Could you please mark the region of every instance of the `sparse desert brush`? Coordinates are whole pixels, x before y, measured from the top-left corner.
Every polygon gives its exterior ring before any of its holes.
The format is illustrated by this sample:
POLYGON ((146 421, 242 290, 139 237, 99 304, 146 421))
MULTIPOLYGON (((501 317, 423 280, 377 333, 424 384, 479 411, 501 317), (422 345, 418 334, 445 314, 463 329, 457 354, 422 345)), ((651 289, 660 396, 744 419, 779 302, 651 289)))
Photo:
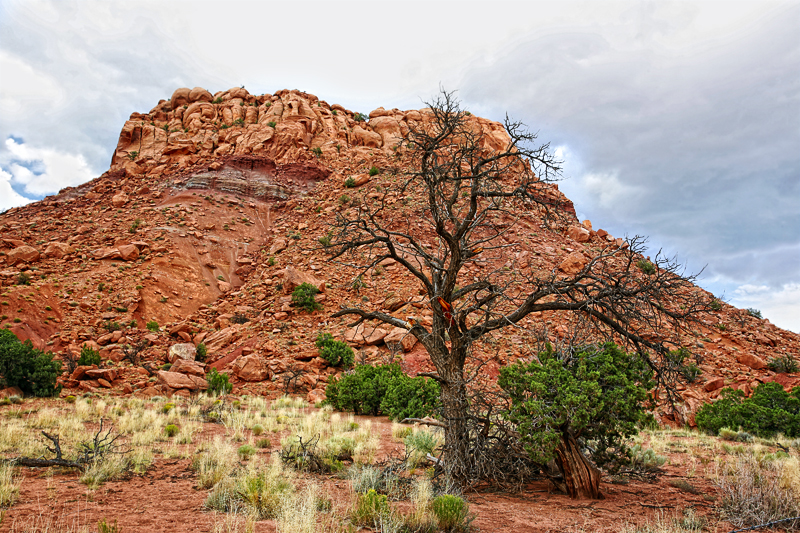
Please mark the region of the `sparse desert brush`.
POLYGON ((148 447, 136 447, 131 450, 128 457, 131 471, 137 474, 144 474, 153 462, 154 458, 153 452, 148 447))
POLYGON ((236 463, 236 451, 232 445, 225 441, 222 436, 217 435, 214 440, 203 444, 197 451, 192 461, 192 469, 197 473, 199 485, 204 488, 210 488, 230 473, 233 469, 236 463))
POLYGON ((271 519, 278 517, 283 499, 292 494, 295 490, 291 474, 284 469, 277 456, 273 456, 273 460, 267 468, 258 460, 252 461, 246 468, 238 470, 235 475, 227 476, 217 482, 206 499, 205 506, 210 509, 225 512, 237 511, 244 512, 258 520, 271 519))
POLYGON ((55 515, 55 513, 42 511, 38 515, 25 517, 21 524, 12 521, 10 531, 17 533, 90 533, 93 531, 84 525, 78 525, 78 521, 73 513, 62 512, 60 516, 55 515))
MULTIPOLYGON (((800 494, 797 488, 800 477, 796 458, 788 459, 771 459, 766 456, 758 457, 753 453, 745 453, 718 464, 715 482, 721 495, 720 509, 722 516, 737 527, 747 527, 785 518, 800 516, 800 494)), ((800 520, 781 524, 784 529, 800 529, 800 520)))
POLYGON ((442 432, 435 429, 429 429, 417 428, 405 437, 404 442, 408 456, 409 468, 415 468, 423 461, 428 454, 435 455, 436 450, 444 443, 442 432))
POLYGON ((638 525, 627 523, 620 528, 621 533, 701 533, 706 530, 708 520, 703 517, 698 516, 693 508, 686 508, 680 513, 673 513, 669 515, 663 512, 659 513, 652 519, 647 520, 644 524, 638 525))
POLYGON ((21 485, 21 478, 14 477, 14 467, 8 464, 0 464, 0 509, 10 507, 16 499, 21 485))
POLYGON ((301 493, 287 493, 282 497, 280 508, 277 519, 277 529, 279 533, 315 533, 318 529, 317 523, 318 517, 319 489, 317 485, 313 484, 308 484, 301 493))
POLYGON ((417 477, 413 483, 410 498, 413 505, 413 509, 411 513, 405 517, 406 526, 412 531, 430 531, 435 529, 435 518, 432 513, 431 505, 433 500, 433 488, 430 480, 426 477, 417 477))
POLYGON ((431 509, 436 521, 438 529, 449 532, 464 531, 469 529, 470 518, 468 504, 462 497, 450 494, 443 494, 434 498, 431 504, 431 509))
POLYGON ((392 427, 392 439, 399 442, 403 442, 407 436, 413 432, 413 427, 395 422, 393 422, 392 427))
POLYGON ((119 453, 108 453, 92 462, 84 472, 79 481, 91 488, 95 488, 107 481, 119 478, 127 471, 130 465, 129 459, 125 454, 119 453))

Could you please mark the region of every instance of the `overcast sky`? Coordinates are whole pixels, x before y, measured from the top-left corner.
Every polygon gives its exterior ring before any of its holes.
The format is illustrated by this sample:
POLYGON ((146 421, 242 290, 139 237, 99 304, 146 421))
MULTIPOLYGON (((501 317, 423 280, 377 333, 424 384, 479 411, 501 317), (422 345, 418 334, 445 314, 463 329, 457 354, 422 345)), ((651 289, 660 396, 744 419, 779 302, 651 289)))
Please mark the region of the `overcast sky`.
POLYGON ((565 179, 559 186, 574 201, 579 215, 617 236, 647 234, 654 253, 660 248, 697 271, 706 266, 699 284, 737 306, 757 308, 776 325, 800 332, 800 2, 665 1, 437 2, 269 2, 0 0, 0 209, 20 205, 96 177, 107 169, 122 125, 132 111, 146 112, 177 88, 201 86, 213 92, 243 85, 254 95, 297 88, 363 113, 378 107, 418 108, 442 86, 456 91, 468 110, 499 121, 507 112, 551 143, 566 161, 565 179))

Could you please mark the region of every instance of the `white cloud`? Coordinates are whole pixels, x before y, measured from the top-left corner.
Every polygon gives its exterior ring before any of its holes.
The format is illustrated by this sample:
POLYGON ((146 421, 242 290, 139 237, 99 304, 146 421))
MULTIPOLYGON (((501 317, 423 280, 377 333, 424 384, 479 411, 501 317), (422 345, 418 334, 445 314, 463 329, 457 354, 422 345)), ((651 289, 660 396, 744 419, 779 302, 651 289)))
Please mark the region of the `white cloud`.
POLYGON ((22 119, 35 108, 40 112, 42 106, 48 108, 59 103, 63 100, 63 94, 57 83, 49 76, 35 69, 21 59, 10 54, 4 50, 0 50, 0 71, 3 77, 3 82, 0 86, 0 113, 22 119))
POLYGON ((587 173, 579 178, 584 191, 582 195, 591 196, 595 199, 594 203, 605 209, 609 209, 618 208, 627 204, 640 192, 640 187, 629 185, 622 182, 616 174, 608 173, 587 173))
POLYGON ((20 206, 28 203, 32 200, 23 196, 22 196, 13 189, 11 185, 12 175, 0 168, 0 212, 4 211, 10 208, 20 206))
POLYGON ((734 292, 734 297, 730 300, 731 304, 741 308, 754 308, 761 311, 763 317, 768 319, 774 324, 782 328, 800 333, 800 316, 797 311, 797 304, 800 300, 800 283, 788 283, 778 289, 763 285, 746 284, 738 287, 734 292))
POLYGON ((78 185, 92 179, 95 175, 88 165, 82 154, 75 155, 61 152, 48 148, 36 148, 10 138, 5 141, 5 146, 10 155, 6 155, 2 158, 7 170, 4 174, 12 176, 10 181, 24 186, 24 191, 32 196, 41 196, 54 193, 65 187, 78 185), (38 170, 31 170, 32 166, 38 170))

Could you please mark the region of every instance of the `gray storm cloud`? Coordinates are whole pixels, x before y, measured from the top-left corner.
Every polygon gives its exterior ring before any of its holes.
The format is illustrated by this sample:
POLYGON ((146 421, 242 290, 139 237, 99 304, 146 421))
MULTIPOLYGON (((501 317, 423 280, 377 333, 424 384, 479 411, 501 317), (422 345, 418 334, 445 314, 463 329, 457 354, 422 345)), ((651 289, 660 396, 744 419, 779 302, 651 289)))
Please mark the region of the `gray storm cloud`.
MULTIPOLYGON (((754 278, 775 286, 800 280, 800 256, 797 245, 800 235, 800 40, 797 35, 800 10, 797 5, 745 28, 741 32, 690 48, 669 48, 651 41, 616 46, 613 37, 588 29, 534 36, 494 57, 490 65, 476 66, 466 72, 460 95, 468 101, 496 102, 495 111, 506 110, 540 132, 540 137, 566 149, 568 180, 561 185, 580 211, 618 231, 651 233, 653 244, 678 252, 696 269, 708 262, 707 277, 722 276, 740 284, 754 278)), ((641 26, 642 20, 626 23, 641 26)))

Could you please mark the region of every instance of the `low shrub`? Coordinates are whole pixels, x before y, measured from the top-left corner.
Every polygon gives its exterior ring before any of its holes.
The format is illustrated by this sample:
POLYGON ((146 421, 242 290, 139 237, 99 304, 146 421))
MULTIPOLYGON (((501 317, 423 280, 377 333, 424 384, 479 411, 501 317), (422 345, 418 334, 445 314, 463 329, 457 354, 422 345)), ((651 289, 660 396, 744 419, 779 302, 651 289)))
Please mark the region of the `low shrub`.
POLYGON ((377 417, 381 412, 381 403, 391 381, 403 373, 398 364, 372 366, 374 365, 357 365, 353 371, 343 375, 339 378, 332 378, 326 388, 326 403, 341 411, 352 411, 357 414, 369 414, 377 417))
POLYGON ((199 343, 196 348, 196 360, 202 363, 206 361, 207 355, 207 346, 203 343, 199 343))
POLYGON ((635 264, 641 271, 647 275, 651 275, 655 273, 656 269, 654 265, 649 261, 645 259, 641 259, 635 264))
POLYGON ((309 312, 313 312, 322 309, 322 305, 315 301, 315 295, 320 291, 317 287, 309 283, 302 283, 295 288, 291 296, 291 301, 295 306, 300 307, 309 312))
POLYGON ((380 171, 379 170, 376 166, 372 166, 369 171, 369 176, 373 176, 377 175, 380 171))
MULTIPOLYGON (((787 518, 800 516, 800 493, 797 489, 797 458, 770 460, 750 454, 742 454, 720 467, 715 480, 721 497, 719 506, 722 516, 738 528, 749 527, 787 518)), ((800 520, 782 522, 779 526, 790 531, 800 527, 800 520)))
POLYGON ((53 361, 53 355, 34 348, 30 340, 22 342, 9 330, 0 330, 0 386, 7 387, 16 386, 27 394, 32 394, 38 397, 55 396, 61 392, 61 385, 56 385, 57 379, 61 372, 61 361, 53 361))
POLYGON ((347 188, 352 188, 356 186, 356 180, 352 177, 350 177, 345 180, 344 185, 347 188))
POLYGON ((728 428, 721 428, 719 431, 719 437, 724 440, 738 442, 750 442, 754 441, 754 437, 751 434, 744 431, 735 431, 728 428))
POLYGON ((436 415, 440 408, 441 386, 433 379, 419 376, 412 378, 404 374, 402 374, 392 379, 381 403, 381 411, 393 420, 400 421, 406 418, 419 418, 436 415))
POLYGON ((566 431, 592 442, 591 457, 596 464, 612 471, 622 466, 628 456, 626 440, 638 432, 638 425, 646 420, 645 402, 653 385, 652 372, 646 364, 634 354, 628 354, 612 342, 598 345, 588 345, 567 353, 555 352, 549 344, 546 351, 539 354, 537 362, 517 363, 501 368, 498 384, 511 399, 511 406, 502 416, 517 427, 526 449, 534 461, 549 462, 552 458, 566 431))
POLYGON ((357 414, 386 415, 397 421, 406 418, 418 418, 435 414, 439 407, 439 384, 430 379, 422 377, 411 378, 403 373, 396 363, 385 365, 357 365, 354 370, 343 375, 339 378, 333 377, 326 388, 326 403, 341 411, 352 411, 357 414))
POLYGON ((458 496, 447 494, 443 494, 434 498, 432 504, 432 511, 437 523, 438 529, 449 532, 464 531, 469 528, 469 515, 467 502, 462 498, 458 496))
POLYGON ((646 448, 639 444, 636 444, 628 450, 629 459, 629 463, 632 470, 644 473, 650 473, 655 472, 666 463, 667 457, 656 454, 654 450, 646 448))
POLYGON ((761 311, 757 309, 753 308, 747 308, 746 310, 749 315, 756 318, 761 319, 763 318, 761 311))
POLYGON ((355 505, 352 512, 352 520, 356 525, 370 527, 378 527, 380 523, 381 517, 389 515, 391 511, 388 504, 388 499, 386 495, 378 494, 374 489, 370 489, 365 493, 358 493, 355 505))
POLYGON ((89 346, 83 344, 77 364, 81 366, 97 365, 101 365, 101 358, 98 351, 95 350, 89 346))
POLYGON ((319 332, 315 344, 319 351, 320 357, 328 361, 331 366, 341 366, 348 368, 352 366, 355 360, 355 356, 352 348, 346 342, 335 340, 331 334, 319 332))
POLYGON ((229 383, 229 377, 227 373, 218 373, 216 369, 212 368, 210 372, 207 374, 206 379, 208 383, 208 392, 214 394, 226 394, 232 391, 233 385, 229 383))
POLYGON ((324 246, 322 247, 328 248, 331 246, 332 242, 332 236, 330 232, 328 232, 328 233, 322 236, 318 239, 318 242, 324 246))
POLYGON ((699 429, 718 435, 722 428, 738 428, 743 431, 765 438, 771 437, 778 433, 782 433, 788 437, 793 438, 800 436, 800 387, 796 387, 788 394, 780 384, 773 382, 758 384, 750 398, 745 398, 743 391, 726 388, 721 391, 720 398, 716 402, 703 405, 696 414, 695 419, 699 429))
POLYGON ((146 322, 146 327, 149 331, 154 332, 158 332, 160 328, 158 322, 154 320, 153 320, 146 322))
POLYGON ((800 369, 797 362, 790 354, 785 354, 771 358, 768 362, 768 368, 773 371, 779 373, 785 373, 789 374, 793 373, 797 373, 800 369))
POLYGON ((256 449, 254 446, 247 444, 238 447, 237 453, 241 459, 247 460, 256 453, 256 449))
POLYGON ((164 432, 166 436, 171 438, 178 434, 179 430, 178 426, 174 424, 169 424, 164 427, 164 432))

